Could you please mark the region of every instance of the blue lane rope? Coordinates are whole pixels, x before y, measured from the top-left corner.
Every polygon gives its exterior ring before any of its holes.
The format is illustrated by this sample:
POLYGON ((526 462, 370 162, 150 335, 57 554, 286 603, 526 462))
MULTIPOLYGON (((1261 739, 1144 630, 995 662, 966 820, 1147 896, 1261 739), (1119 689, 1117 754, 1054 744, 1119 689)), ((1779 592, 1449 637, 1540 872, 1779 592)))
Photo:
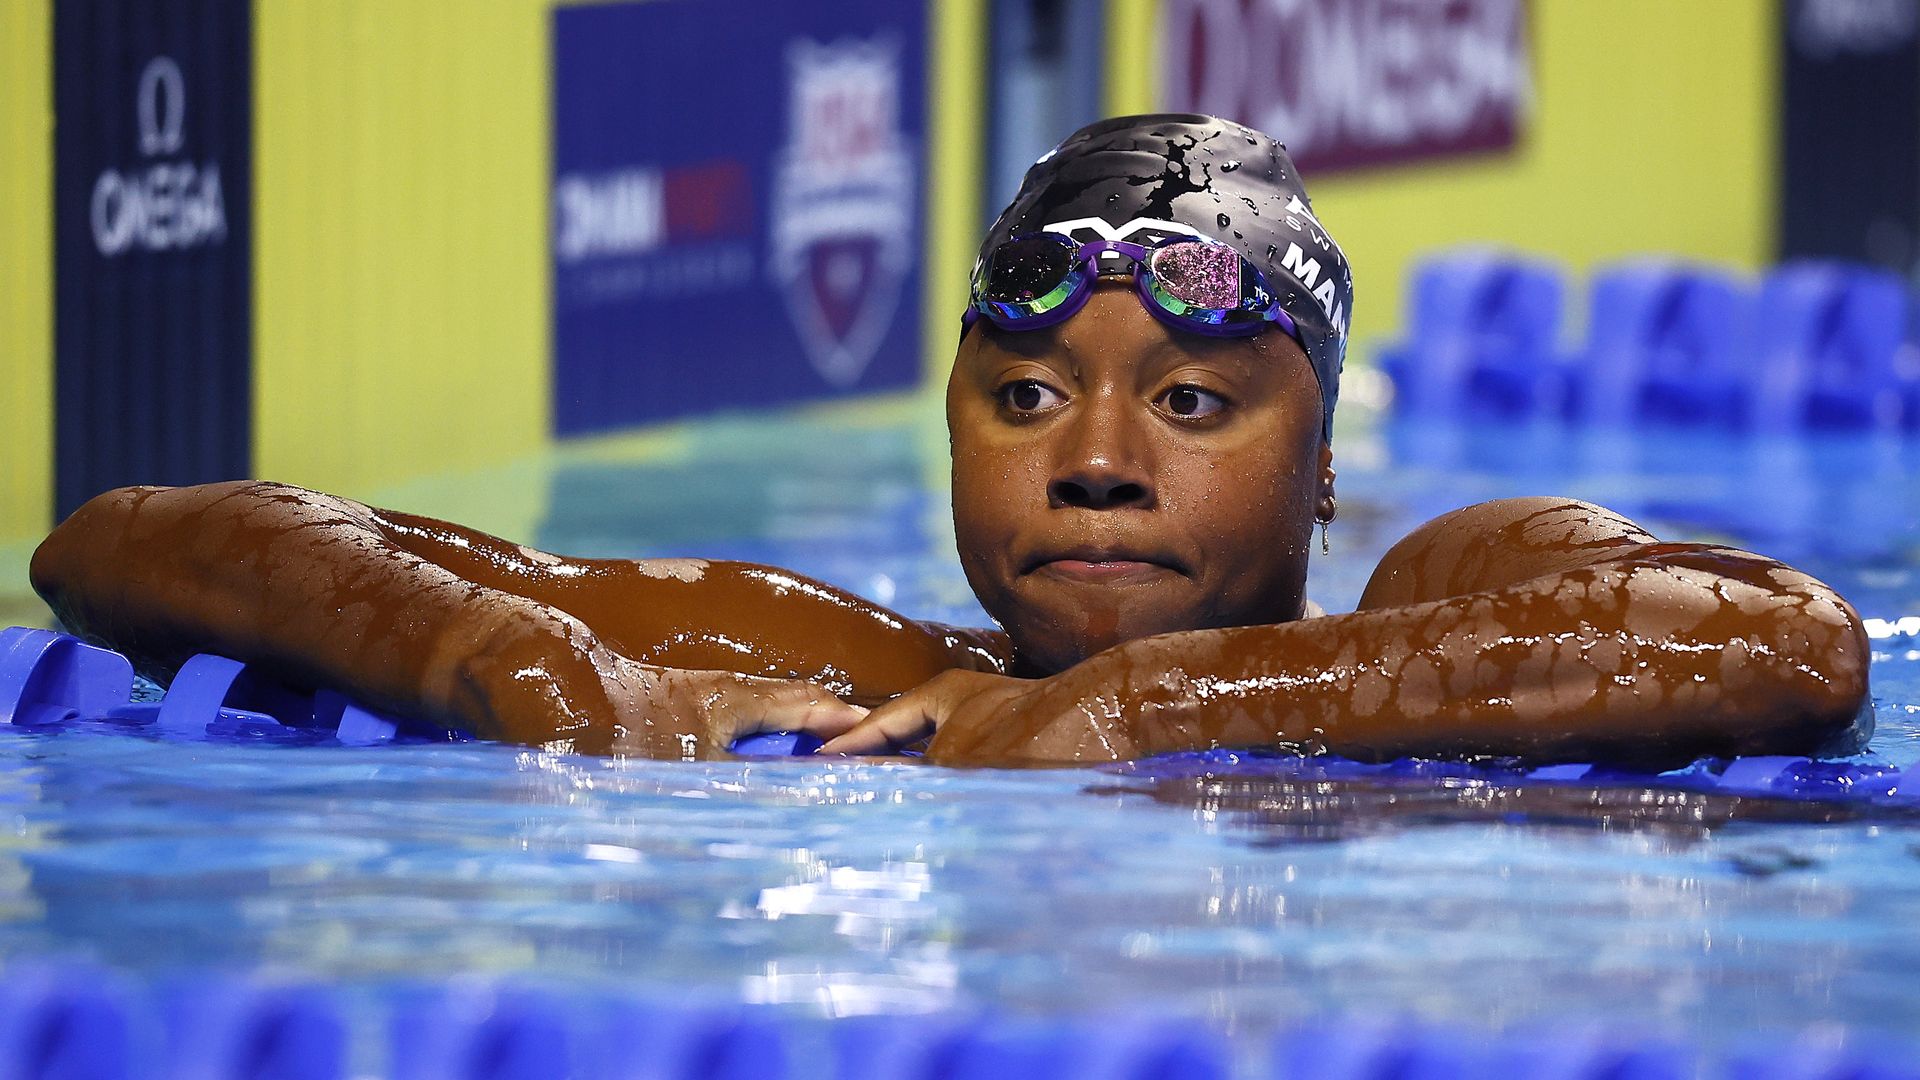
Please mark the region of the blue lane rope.
POLYGON ((1920 1047, 1898 1038, 1843 1037, 1828 1027, 1806 1035, 1735 1038, 1713 1051, 1595 1021, 1540 1023, 1502 1032, 1377 1017, 1326 1016, 1301 1019, 1266 1037, 1266 1045, 1231 1039, 1190 1018, 1130 1014, 1041 1018, 972 1012, 867 1016, 828 1020, 730 1001, 571 991, 468 980, 355 992, 232 976, 179 977, 146 987, 89 963, 13 963, 0 978, 0 1077, 39 1080, 342 1080, 352 1074, 401 1080, 937 1080, 1382 1080, 1527 1077, 1531 1080, 1837 1080, 1920 1080, 1920 1047))
MULTIPOLYGON (((465 738, 358 705, 333 691, 301 694, 256 674, 240 662, 207 654, 196 655, 180 668, 161 702, 133 702, 133 665, 122 655, 53 631, 16 627, 0 630, 0 724, 47 729, 78 720, 114 720, 167 738, 197 740, 292 733, 354 746, 382 745, 401 739, 444 741, 465 738)), ((1206 751, 1166 755, 1120 767, 1125 771, 1159 778, 1219 771, 1315 780, 1479 780, 1508 783, 1638 784, 1741 795, 1804 799, 1920 803, 1920 761, 1905 768, 1871 760, 1830 761, 1787 755, 1698 760, 1681 769, 1652 773, 1586 763, 1537 766, 1413 759, 1372 764, 1337 757, 1206 751)), ((780 757, 811 754, 821 741, 804 733, 781 732, 746 736, 731 747, 741 757, 780 757)))

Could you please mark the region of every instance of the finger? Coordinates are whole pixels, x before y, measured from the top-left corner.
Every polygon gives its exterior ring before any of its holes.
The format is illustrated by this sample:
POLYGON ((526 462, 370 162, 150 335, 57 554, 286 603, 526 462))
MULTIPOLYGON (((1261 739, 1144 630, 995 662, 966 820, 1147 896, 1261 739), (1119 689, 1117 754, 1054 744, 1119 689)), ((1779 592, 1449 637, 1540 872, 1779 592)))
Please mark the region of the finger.
POLYGON ((825 694, 806 709, 789 714, 790 719, 777 722, 772 728, 762 730, 802 731, 826 739, 838 736, 854 728, 870 714, 867 708, 845 702, 830 694, 825 694))
POLYGON ((922 695, 910 694, 872 710, 865 719, 845 733, 829 740, 816 752, 823 754, 880 754, 895 750, 932 735, 936 728, 936 719, 924 705, 922 695))
POLYGON ((853 728, 868 714, 865 708, 845 702, 814 684, 797 680, 775 680, 742 676, 739 681, 731 686, 722 711, 733 739, 750 734, 774 731, 804 731, 823 737, 832 737, 853 728))

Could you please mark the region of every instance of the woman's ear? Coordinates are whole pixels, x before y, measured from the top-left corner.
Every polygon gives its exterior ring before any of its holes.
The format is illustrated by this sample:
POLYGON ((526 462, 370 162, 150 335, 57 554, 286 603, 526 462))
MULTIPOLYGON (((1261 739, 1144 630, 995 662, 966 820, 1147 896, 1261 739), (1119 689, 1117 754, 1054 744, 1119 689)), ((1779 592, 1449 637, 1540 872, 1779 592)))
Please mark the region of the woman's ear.
POLYGON ((1316 505, 1316 519, 1321 523, 1331 522, 1337 516, 1337 503, 1334 489, 1336 474, 1332 464, 1332 452, 1330 443, 1323 441, 1320 454, 1320 476, 1318 499, 1316 505))

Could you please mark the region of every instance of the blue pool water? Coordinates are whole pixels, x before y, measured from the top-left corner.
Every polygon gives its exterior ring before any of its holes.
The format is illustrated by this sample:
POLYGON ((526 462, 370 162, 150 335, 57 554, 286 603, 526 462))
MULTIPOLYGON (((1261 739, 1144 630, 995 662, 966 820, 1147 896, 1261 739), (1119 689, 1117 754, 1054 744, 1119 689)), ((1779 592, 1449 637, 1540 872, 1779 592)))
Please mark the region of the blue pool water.
MULTIPOLYGON (((1329 785, 1259 776, 1156 779, 1124 771, 996 772, 837 762, 614 763, 481 745, 378 748, 161 742, 87 726, 55 735, 0 730, 0 959, 81 955, 146 982, 206 969, 271 971, 361 990, 468 973, 781 1003, 797 1013, 837 1016, 989 1005, 1040 1015, 1123 1008, 1192 1016, 1236 1038, 1323 1013, 1399 1013, 1486 1030, 1599 1017, 1710 1045, 1816 1025, 1889 1035, 1920 1028, 1920 826, 1893 812, 1633 789, 1329 785)), ((1920 614, 1920 480, 1909 445, 1842 438, 1753 441, 1672 434, 1604 435, 1530 426, 1476 430, 1377 425, 1347 417, 1337 444, 1341 506, 1331 559, 1316 560, 1311 591, 1333 611, 1351 606, 1380 552, 1422 519, 1465 502, 1511 494, 1570 494, 1613 506, 1665 536, 1729 541, 1790 561, 1834 583, 1876 620, 1920 614)), ((819 414, 713 421, 639 454, 578 450, 410 502, 429 514, 533 473, 547 494, 536 543, 578 555, 735 557, 782 564, 862 592, 919 617, 979 620, 951 550, 938 415, 917 406, 848 420, 819 414)), ((1898 765, 1920 760, 1920 638, 1889 633, 1875 642, 1876 756, 1898 765)))

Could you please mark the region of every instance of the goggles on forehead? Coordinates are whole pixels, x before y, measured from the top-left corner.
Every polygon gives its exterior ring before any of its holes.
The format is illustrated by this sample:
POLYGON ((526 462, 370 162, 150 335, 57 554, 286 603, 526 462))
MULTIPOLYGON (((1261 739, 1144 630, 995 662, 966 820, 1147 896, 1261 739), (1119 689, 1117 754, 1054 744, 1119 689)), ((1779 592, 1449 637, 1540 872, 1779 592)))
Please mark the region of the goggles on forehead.
POLYGON ((1259 270, 1228 244, 1200 236, 1175 235, 1146 246, 1108 239, 1081 243, 1059 233, 1042 231, 1014 237, 985 254, 974 271, 971 303, 963 317, 963 335, 982 315, 1004 330, 1041 329, 1064 321, 1082 308, 1101 274, 1131 273, 1140 302, 1155 318, 1176 329, 1216 337, 1248 336, 1272 322, 1297 340, 1299 332, 1259 270))

